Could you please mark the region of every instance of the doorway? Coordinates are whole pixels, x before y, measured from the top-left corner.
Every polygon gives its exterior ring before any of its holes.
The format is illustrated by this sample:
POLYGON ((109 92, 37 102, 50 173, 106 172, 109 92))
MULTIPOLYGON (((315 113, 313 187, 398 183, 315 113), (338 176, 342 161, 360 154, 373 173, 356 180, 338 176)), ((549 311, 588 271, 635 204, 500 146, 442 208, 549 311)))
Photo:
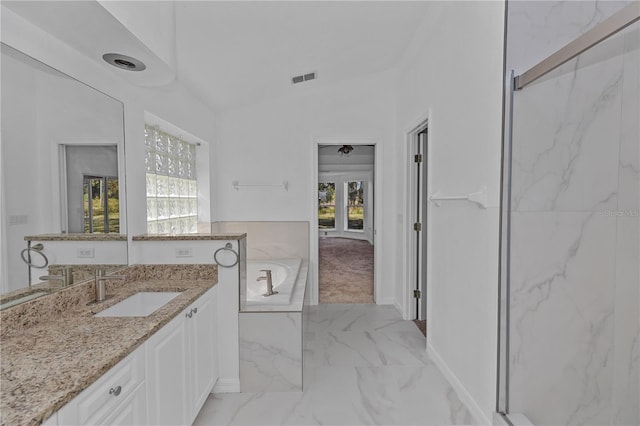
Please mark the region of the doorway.
POLYGON ((375 145, 325 144, 318 146, 317 215, 318 243, 318 303, 374 303, 375 261, 374 191, 375 145))
POLYGON ((426 121, 408 134, 409 152, 408 165, 409 173, 409 213, 410 227, 408 273, 409 316, 426 336, 428 281, 428 185, 429 143, 428 126, 426 121))

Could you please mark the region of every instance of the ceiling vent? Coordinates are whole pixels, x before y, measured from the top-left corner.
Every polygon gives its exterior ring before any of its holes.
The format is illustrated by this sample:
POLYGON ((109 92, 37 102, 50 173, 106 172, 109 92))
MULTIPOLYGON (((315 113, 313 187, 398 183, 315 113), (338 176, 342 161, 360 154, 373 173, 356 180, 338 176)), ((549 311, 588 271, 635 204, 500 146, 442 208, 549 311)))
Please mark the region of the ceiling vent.
POLYGON ((316 72, 312 72, 312 73, 305 74, 297 76, 292 77, 292 84, 296 84, 316 79, 316 72))

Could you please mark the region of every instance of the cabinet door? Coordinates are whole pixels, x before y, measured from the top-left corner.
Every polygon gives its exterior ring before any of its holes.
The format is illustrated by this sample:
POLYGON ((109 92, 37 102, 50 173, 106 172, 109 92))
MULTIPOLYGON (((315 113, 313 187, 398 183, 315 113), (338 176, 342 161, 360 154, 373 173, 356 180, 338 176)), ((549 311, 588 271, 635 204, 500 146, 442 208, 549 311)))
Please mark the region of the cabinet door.
MULTIPOLYGON (((219 377, 219 370, 218 353, 219 349, 218 344, 218 298, 217 291, 218 293, 218 287, 216 286, 211 289, 211 297, 213 310, 212 317, 212 325, 213 347, 213 385, 215 385, 219 377)), ((213 389, 210 391, 213 392, 213 389)))
POLYGON ((135 392, 131 395, 109 416, 102 422, 103 425, 114 426, 147 425, 145 384, 141 384, 135 392))
POLYGON ((191 350, 190 359, 190 375, 193 379, 190 410, 192 414, 191 421, 195 418, 213 388, 215 381, 216 360, 214 343, 216 331, 214 293, 218 289, 214 287, 204 295, 191 307, 193 314, 192 318, 187 319, 189 334, 189 346, 191 350))
POLYGON ((148 422, 154 425, 179 425, 189 423, 190 412, 188 402, 188 389, 187 385, 190 381, 187 376, 188 354, 185 311, 150 338, 145 345, 146 359, 148 422))

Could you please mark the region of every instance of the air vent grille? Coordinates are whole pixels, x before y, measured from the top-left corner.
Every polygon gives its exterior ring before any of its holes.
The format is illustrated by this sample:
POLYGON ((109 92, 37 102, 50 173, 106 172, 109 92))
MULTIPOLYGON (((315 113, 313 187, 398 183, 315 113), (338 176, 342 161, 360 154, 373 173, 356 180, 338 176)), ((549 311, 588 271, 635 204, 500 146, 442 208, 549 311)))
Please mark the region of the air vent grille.
POLYGON ((295 76, 291 79, 293 84, 296 84, 316 79, 316 72, 311 72, 313 73, 302 74, 304 75, 295 76))

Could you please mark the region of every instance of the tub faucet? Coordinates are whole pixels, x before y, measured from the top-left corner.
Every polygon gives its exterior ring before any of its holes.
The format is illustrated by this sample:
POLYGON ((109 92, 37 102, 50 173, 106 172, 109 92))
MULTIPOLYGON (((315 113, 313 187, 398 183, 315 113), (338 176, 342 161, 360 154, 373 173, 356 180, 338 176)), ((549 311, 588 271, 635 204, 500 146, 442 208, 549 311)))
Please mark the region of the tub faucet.
POLYGON ((266 275, 257 278, 256 281, 260 281, 265 280, 267 281, 267 290, 265 294, 263 294, 264 298, 278 293, 277 291, 273 291, 272 276, 272 271, 270 270, 260 270, 260 272, 265 272, 266 275))

